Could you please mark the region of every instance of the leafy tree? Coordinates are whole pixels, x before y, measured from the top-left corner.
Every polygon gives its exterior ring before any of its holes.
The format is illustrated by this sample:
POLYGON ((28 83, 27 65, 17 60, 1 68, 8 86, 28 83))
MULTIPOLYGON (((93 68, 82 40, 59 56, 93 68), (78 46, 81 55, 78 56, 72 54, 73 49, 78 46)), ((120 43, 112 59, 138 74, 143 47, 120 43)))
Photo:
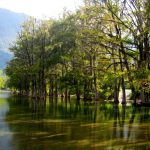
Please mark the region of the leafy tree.
POLYGON ((126 92, 127 82, 132 91, 132 95, 135 104, 137 98, 140 98, 143 103, 149 100, 149 85, 150 55, 149 35, 150 33, 150 20, 149 22, 150 13, 149 8, 150 4, 148 0, 139 0, 135 1, 125 0, 117 1, 119 0, 85 0, 85 5, 74 13, 64 12, 63 17, 57 20, 37 20, 34 18, 30 18, 24 23, 16 41, 9 49, 14 53, 14 57, 7 66, 6 72, 9 77, 9 86, 23 94, 29 95, 35 98, 41 97, 44 100, 48 92, 50 96, 57 97, 60 95, 65 98, 66 101, 69 100, 70 95, 76 95, 78 101, 82 98, 85 100, 97 100, 101 97, 108 99, 114 98, 115 103, 119 103, 119 93, 121 88, 122 94, 122 104, 126 104, 126 92))

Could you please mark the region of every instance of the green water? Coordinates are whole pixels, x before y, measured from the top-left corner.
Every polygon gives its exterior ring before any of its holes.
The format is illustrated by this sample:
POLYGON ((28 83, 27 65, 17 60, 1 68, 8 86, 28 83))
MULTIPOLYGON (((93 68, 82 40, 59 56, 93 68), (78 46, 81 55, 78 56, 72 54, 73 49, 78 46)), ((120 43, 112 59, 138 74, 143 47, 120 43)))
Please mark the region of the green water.
POLYGON ((142 107, 143 108, 137 108, 130 106, 123 107, 122 105, 116 106, 112 104, 90 103, 82 103, 78 104, 73 100, 67 103, 58 99, 57 104, 55 100, 47 100, 46 104, 41 101, 38 102, 29 100, 21 97, 15 97, 9 94, 10 93, 0 93, 0 150, 106 150, 146 150, 150 150, 150 109, 142 107))

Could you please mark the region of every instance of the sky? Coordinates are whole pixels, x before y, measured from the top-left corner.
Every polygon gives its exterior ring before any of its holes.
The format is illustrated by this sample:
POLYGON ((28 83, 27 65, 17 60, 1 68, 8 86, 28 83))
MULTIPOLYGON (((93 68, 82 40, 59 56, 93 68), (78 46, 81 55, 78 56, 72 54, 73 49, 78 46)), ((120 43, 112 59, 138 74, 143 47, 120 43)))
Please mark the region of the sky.
POLYGON ((82 0, 0 0, 0 8, 4 8, 17 12, 25 13, 25 14, 39 18, 49 17, 54 18, 58 18, 63 11, 64 8, 68 9, 66 10, 74 11, 80 5, 82 5, 82 0))

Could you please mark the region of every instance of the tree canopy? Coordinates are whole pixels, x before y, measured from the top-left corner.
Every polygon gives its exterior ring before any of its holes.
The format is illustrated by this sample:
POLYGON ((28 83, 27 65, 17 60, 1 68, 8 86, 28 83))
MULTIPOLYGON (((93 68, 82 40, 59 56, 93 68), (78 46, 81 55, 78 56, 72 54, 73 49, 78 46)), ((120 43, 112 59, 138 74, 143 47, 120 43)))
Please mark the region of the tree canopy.
POLYGON ((22 25, 22 29, 18 36, 15 43, 9 48, 14 54, 14 58, 9 63, 7 67, 6 72, 9 77, 9 86, 23 94, 30 95, 35 98, 36 97, 45 98, 46 95, 58 97, 60 95, 66 99, 69 99, 70 95, 76 95, 77 99, 83 98, 85 100, 98 100, 99 98, 110 99, 114 98, 114 102, 118 103, 118 99, 120 88, 122 92, 122 103, 126 103, 126 90, 127 88, 132 90, 132 98, 136 104, 136 98, 140 98, 143 103, 148 101, 150 97, 150 44, 149 46, 150 38, 150 10, 149 8, 150 4, 149 0, 138 0, 134 1, 126 0, 85 0, 85 5, 76 11, 75 13, 65 12, 60 20, 37 20, 34 18, 30 18, 22 25))

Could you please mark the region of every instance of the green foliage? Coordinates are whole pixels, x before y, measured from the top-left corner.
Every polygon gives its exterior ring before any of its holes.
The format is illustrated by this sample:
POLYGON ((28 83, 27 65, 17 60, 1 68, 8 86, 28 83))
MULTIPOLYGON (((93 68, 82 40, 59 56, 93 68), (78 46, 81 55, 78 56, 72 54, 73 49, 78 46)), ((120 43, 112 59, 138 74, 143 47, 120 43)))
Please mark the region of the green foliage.
POLYGON ((140 68, 142 69, 138 69, 132 72, 134 77, 136 78, 134 79, 145 79, 149 77, 150 73, 150 71, 144 68, 140 68))
POLYGON ((4 71, 0 70, 0 89, 6 89, 7 87, 7 82, 8 78, 6 76, 3 72, 4 71))
POLYGON ((149 93, 150 89, 150 79, 142 79, 144 80, 140 80, 140 84, 141 88, 144 92, 149 93))
POLYGON ((137 3, 128 1, 129 2, 122 5, 121 1, 115 0, 111 1, 95 3, 92 1, 74 13, 64 13, 64 16, 58 20, 47 20, 39 21, 34 18, 29 18, 27 22, 24 23, 16 41, 9 49, 14 53, 14 57, 8 65, 6 72, 9 77, 9 86, 23 93, 25 92, 33 95, 37 94, 40 96, 46 95, 46 90, 49 86, 49 93, 56 96, 66 94, 76 94, 78 98, 81 96, 85 99, 89 99, 93 98, 97 99, 99 95, 104 98, 108 99, 112 98, 112 95, 118 95, 120 89, 125 90, 126 85, 134 91, 139 91, 144 87, 147 92, 150 86, 141 84, 141 80, 147 80, 149 77, 149 54, 148 50, 150 49, 149 42, 149 18, 143 17, 147 10, 146 8, 146 2, 142 3, 141 0, 137 3), (142 9, 139 9, 139 4, 142 9), (128 3, 131 7, 127 6, 128 3))

